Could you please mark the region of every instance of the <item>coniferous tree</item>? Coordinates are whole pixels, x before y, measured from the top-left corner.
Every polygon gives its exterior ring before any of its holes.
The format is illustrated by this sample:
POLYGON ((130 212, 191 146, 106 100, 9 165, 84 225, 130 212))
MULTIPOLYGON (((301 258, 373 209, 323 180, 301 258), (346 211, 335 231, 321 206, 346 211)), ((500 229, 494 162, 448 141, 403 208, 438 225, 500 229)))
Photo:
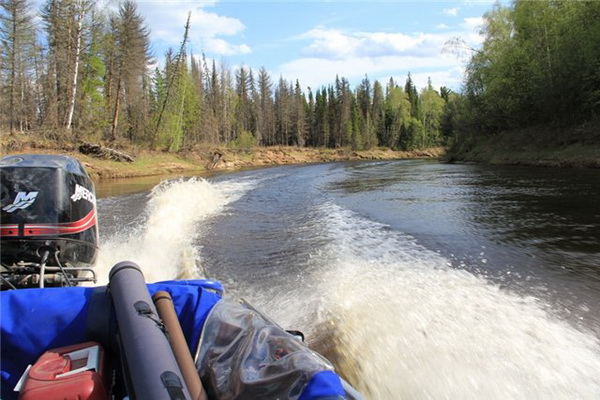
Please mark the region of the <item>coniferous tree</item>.
POLYGON ((314 113, 315 125, 314 132, 315 130, 314 145, 320 147, 328 147, 330 144, 330 134, 331 130, 330 117, 330 110, 328 96, 328 91, 324 86, 321 91, 317 91, 315 102, 315 109, 314 113))
POLYGON ((297 146, 304 147, 307 139, 307 114, 306 116, 307 106, 306 99, 303 93, 298 80, 296 80, 293 94, 292 123, 293 134, 292 143, 297 146))
POLYGON ((146 99, 142 86, 146 73, 147 66, 151 60, 149 38, 149 32, 141 16, 138 12, 136 4, 131 0, 126 0, 120 7, 118 15, 111 20, 115 34, 115 48, 113 68, 114 104, 111 104, 112 118, 111 128, 109 139, 114 141, 118 136, 119 116, 122 108, 126 109, 125 128, 126 137, 132 140, 141 135, 146 127, 142 125, 137 117, 146 99))
POLYGON ((77 97, 79 74, 81 58, 82 48, 84 45, 84 20, 87 14, 94 6, 93 0, 75 0, 71 5, 74 30, 73 34, 75 43, 73 51, 73 57, 72 78, 70 86, 70 91, 67 111, 66 116, 65 128, 71 130, 73 121, 73 117, 75 110, 75 105, 77 97))
POLYGON ((103 87, 106 76, 106 69, 103 58, 104 45, 106 34, 105 29, 106 20, 97 12, 91 9, 89 16, 88 28, 87 35, 83 36, 84 42, 84 46, 82 50, 81 62, 82 66, 80 76, 80 90, 78 90, 77 108, 74 109, 74 114, 73 127, 78 129, 78 133, 84 130, 88 133, 92 134, 101 128, 104 122, 104 98, 103 87))
POLYGON ((31 95, 32 91, 32 62, 34 58, 36 41, 32 14, 29 2, 25 0, 5 0, 0 5, 3 12, 0 16, 0 61, 0 73, 2 73, 2 98, 7 99, 8 121, 9 130, 12 135, 17 130, 22 131, 29 128, 35 117, 33 112, 31 95))
POLYGON ((205 72, 205 87, 206 111, 204 114, 204 120, 205 124, 204 129, 206 133, 205 135, 208 143, 215 145, 220 143, 218 118, 220 106, 220 91, 219 78, 215 61, 213 60, 211 68, 209 69, 205 58, 203 58, 203 65, 205 72))
POLYGON ((220 143, 228 144, 235 139, 233 126, 235 121, 235 112, 234 114, 236 96, 233 84, 231 72, 225 63, 221 63, 220 68, 219 81, 220 79, 219 87, 220 91, 219 96, 219 102, 220 108, 217 119, 219 127, 219 131, 220 143))
POLYGON ((443 98, 439 94, 433 87, 430 79, 428 79, 428 86, 422 90, 420 97, 421 109, 420 107, 421 115, 420 120, 423 126, 423 135, 415 141, 416 146, 421 148, 433 146, 439 144, 441 135, 440 130, 440 126, 444 111, 444 107, 445 103, 443 98))
POLYGON ((389 148, 405 150, 412 147, 414 131, 410 126, 414 126, 416 119, 411 116, 411 104, 407 93, 401 89, 391 77, 386 88, 385 111, 385 131, 384 142, 389 148))
POLYGON ((385 110, 384 93, 382 85, 379 81, 375 81, 373 85, 373 91, 372 118, 372 122, 378 145, 386 145, 384 140, 385 134, 385 110))
POLYGON ((278 85, 275 92, 275 100, 276 130, 277 135, 276 144, 283 145, 291 145, 292 123, 293 93, 293 89, 283 77, 280 77, 278 85))
MULTIPOLYGON (((84 133, 88 135, 104 130, 106 140, 125 138, 134 143, 155 145, 173 151, 203 143, 219 145, 252 136, 259 145, 283 145, 368 148, 382 144, 396 149, 433 144, 440 131, 440 119, 451 120, 448 93, 427 88, 418 94, 409 74, 404 90, 393 82, 385 93, 381 84, 365 77, 353 91, 347 78, 337 76, 332 84, 304 93, 299 81, 287 81, 283 76, 275 86, 266 70, 262 67, 255 76, 250 68, 243 66, 232 72, 224 62, 209 64, 204 56, 199 61, 185 51, 189 20, 181 47, 176 54, 171 48, 166 53, 161 67, 156 69, 151 78, 145 73, 150 61, 148 31, 132 0, 125 1, 117 13, 109 14, 105 20, 97 10, 93 0, 46 0, 42 12, 47 44, 46 52, 34 44, 27 55, 33 55, 19 84, 10 85, 7 25, 7 13, 3 14, 3 61, 1 75, 3 104, 16 103, 18 96, 8 90, 19 86, 21 114, 26 115, 19 124, 24 127, 37 123, 46 128, 73 128, 76 135, 84 133), (431 110, 439 110, 439 99, 444 102, 443 116, 431 110)), ((557 49, 543 53, 556 65, 560 64, 557 49)), ((585 79, 593 81, 597 74, 589 68, 585 79)), ((5 0, 4 6, 28 0, 5 0)), ((595 88, 585 95, 594 98, 595 88)), ((526 6, 521 15, 529 15, 526 6)), ((567 14, 576 14, 570 7, 567 14)), ((556 28, 547 30, 554 35, 556 28)))
POLYGON ((417 89, 412 80, 411 75, 409 71, 404 90, 408 97, 411 107, 411 117, 418 119, 420 114, 420 109, 419 98, 417 89))
POLYGON ((328 139, 325 145, 327 147, 338 147, 338 141, 337 141, 340 123, 339 109, 337 95, 335 90, 333 86, 329 85, 327 88, 327 93, 325 97, 327 106, 327 114, 329 127, 328 128, 328 139))
POLYGON ((351 112, 353 99, 352 93, 350 89, 348 80, 342 76, 342 78, 336 77, 335 84, 335 88, 334 107, 335 111, 334 130, 334 147, 341 147, 349 144, 352 130, 351 112))
POLYGON ((257 122, 256 139, 259 144, 267 145, 271 145, 275 144, 275 119, 272 84, 271 79, 266 69, 264 67, 259 70, 258 77, 258 94, 259 98, 258 103, 258 111, 257 122))
POLYGON ((64 119, 68 95, 68 80, 65 71, 69 71, 70 40, 68 27, 70 25, 66 2, 62 0, 48 0, 41 11, 41 15, 47 36, 47 43, 48 71, 46 75, 45 90, 48 95, 46 114, 44 121, 46 126, 52 128, 57 128, 64 125, 64 119))
POLYGON ((243 132, 250 132, 254 130, 253 124, 251 90, 251 71, 244 66, 241 66, 236 73, 236 99, 234 112, 236 116, 235 121, 235 132, 234 136, 237 137, 243 132))
POLYGON ((308 100, 306 106, 307 135, 306 146, 311 147, 315 147, 318 142, 316 138, 317 134, 316 125, 316 117, 315 112, 316 106, 314 96, 311 88, 308 86, 308 100))
POLYGON ((373 103, 373 90, 370 81, 366 75, 356 90, 356 95, 357 105, 359 109, 358 120, 358 127, 361 138, 361 144, 356 148, 364 148, 369 149, 377 145, 376 126, 374 122, 373 103))

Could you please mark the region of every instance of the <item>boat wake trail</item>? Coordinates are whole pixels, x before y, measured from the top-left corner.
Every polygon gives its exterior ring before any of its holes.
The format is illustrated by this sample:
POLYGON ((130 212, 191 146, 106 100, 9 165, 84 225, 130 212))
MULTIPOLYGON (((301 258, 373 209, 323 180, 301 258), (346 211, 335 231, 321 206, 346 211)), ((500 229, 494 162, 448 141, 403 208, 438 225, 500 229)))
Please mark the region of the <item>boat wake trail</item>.
POLYGON ((138 225, 123 232, 115 234, 103 241, 96 270, 99 278, 98 284, 106 284, 108 280, 108 273, 113 265, 120 261, 127 260, 135 262, 142 268, 147 282, 153 282, 178 278, 195 278, 203 275, 199 249, 196 244, 198 237, 202 235, 205 229, 204 225, 210 217, 217 215, 225 210, 226 205, 236 200, 252 187, 252 181, 233 181, 217 184, 194 178, 163 182, 152 190, 144 212, 144 217, 138 225))
POLYGON ((349 381, 369 398, 378 399, 482 399, 508 399, 516 398, 539 399, 600 399, 600 344, 593 334, 579 331, 553 315, 538 299, 514 294, 466 271, 451 268, 445 258, 419 245, 414 239, 334 205, 327 204, 322 208, 323 222, 329 231, 330 243, 324 253, 322 274, 319 275, 321 303, 316 313, 314 348, 333 360, 349 381))
POLYGON ((226 288, 238 287, 240 293, 286 328, 303 330, 311 347, 331 360, 350 383, 369 398, 378 399, 596 399, 600 397, 600 344, 596 336, 566 322, 538 298, 515 293, 466 270, 453 268, 449 259, 424 247, 413 238, 337 205, 332 201, 315 201, 311 207, 291 207, 293 222, 280 224, 255 210, 254 223, 260 234, 251 235, 252 229, 238 229, 248 216, 237 221, 222 237, 214 236, 213 218, 229 210, 235 215, 235 206, 227 207, 260 184, 258 179, 211 183, 198 179, 166 182, 153 189, 140 222, 126 232, 114 234, 102 243, 98 266, 103 284, 110 269, 117 261, 130 260, 142 266, 148 282, 202 275, 202 248, 197 244, 212 238, 204 251, 209 259, 208 245, 222 252, 231 250, 230 236, 237 239, 236 257, 221 259, 227 269, 218 271, 227 281, 226 288), (268 268, 260 268, 260 263, 242 257, 263 257, 268 268))

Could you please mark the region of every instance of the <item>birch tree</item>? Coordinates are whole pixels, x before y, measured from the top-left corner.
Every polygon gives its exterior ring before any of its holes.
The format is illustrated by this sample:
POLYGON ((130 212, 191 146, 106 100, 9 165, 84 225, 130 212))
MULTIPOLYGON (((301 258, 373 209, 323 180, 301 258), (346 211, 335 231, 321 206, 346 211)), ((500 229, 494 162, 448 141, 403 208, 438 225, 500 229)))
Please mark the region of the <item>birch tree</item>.
POLYGON ((74 33, 75 39, 74 57, 73 76, 71 86, 71 92, 65 128, 71 131, 72 127, 73 117, 77 95, 79 73, 79 69, 81 58, 82 49, 84 20, 87 12, 94 6, 94 2, 91 0, 77 0, 72 3, 73 13, 76 28, 74 33))

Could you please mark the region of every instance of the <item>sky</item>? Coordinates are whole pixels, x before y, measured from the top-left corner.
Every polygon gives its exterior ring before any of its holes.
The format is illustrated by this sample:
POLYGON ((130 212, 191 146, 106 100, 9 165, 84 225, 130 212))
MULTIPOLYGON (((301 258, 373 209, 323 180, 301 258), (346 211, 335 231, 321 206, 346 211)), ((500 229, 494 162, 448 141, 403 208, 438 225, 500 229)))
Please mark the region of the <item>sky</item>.
POLYGON ((177 51, 181 43, 187 16, 191 12, 188 52, 226 65, 233 70, 243 65, 256 71, 263 66, 268 70, 273 81, 278 81, 280 76, 289 81, 298 79, 303 88, 310 87, 315 90, 333 83, 338 76, 347 78, 353 88, 366 76, 372 81, 378 80, 384 85, 392 76, 400 85, 405 83, 409 71, 418 89, 424 87, 430 77, 434 87, 446 86, 454 90, 460 90, 466 59, 447 50, 446 41, 460 37, 469 47, 476 48, 481 45, 483 39, 479 33, 484 13, 492 8, 493 1, 408 1, 314 0, 302 1, 270 0, 256 1, 232 0, 212 1, 138 0, 138 10, 150 29, 153 53, 159 64, 169 46, 177 51))

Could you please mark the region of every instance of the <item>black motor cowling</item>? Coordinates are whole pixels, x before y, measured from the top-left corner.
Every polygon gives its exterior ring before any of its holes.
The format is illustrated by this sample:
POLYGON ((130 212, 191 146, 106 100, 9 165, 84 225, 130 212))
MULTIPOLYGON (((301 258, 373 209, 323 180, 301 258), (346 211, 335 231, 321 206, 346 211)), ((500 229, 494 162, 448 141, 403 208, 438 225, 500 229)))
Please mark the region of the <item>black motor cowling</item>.
POLYGON ((2 286, 26 287, 31 286, 61 286, 67 284, 74 284, 81 280, 89 280, 82 277, 95 262, 98 249, 98 234, 95 191, 93 183, 79 161, 71 157, 58 155, 15 155, 3 157, 0 161, 1 195, 0 199, 1 217, 0 234, 1 248, 0 259, 2 266, 2 286))

